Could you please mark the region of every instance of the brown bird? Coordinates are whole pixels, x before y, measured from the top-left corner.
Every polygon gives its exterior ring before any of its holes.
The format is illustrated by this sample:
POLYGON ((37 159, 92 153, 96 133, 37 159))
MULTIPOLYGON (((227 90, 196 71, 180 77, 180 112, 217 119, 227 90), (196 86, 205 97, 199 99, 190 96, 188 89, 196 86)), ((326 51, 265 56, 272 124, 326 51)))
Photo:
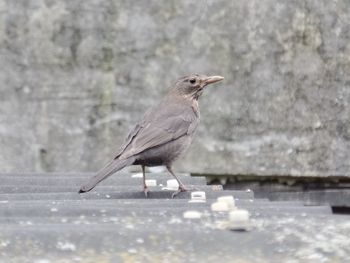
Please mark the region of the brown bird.
POLYGON ((178 182, 180 189, 171 196, 173 197, 180 192, 188 190, 172 170, 172 163, 188 148, 192 141, 200 119, 198 99, 202 94, 205 87, 209 84, 217 82, 224 78, 220 76, 209 76, 193 74, 188 76, 180 78, 170 89, 167 95, 156 105, 148 110, 143 117, 130 132, 125 142, 121 147, 113 159, 85 184, 81 186, 79 193, 87 192, 94 188, 97 184, 109 176, 127 166, 134 165, 141 165, 143 173, 143 182, 144 192, 147 197, 148 189, 145 180, 145 166, 165 166, 171 175, 173 175, 178 182))

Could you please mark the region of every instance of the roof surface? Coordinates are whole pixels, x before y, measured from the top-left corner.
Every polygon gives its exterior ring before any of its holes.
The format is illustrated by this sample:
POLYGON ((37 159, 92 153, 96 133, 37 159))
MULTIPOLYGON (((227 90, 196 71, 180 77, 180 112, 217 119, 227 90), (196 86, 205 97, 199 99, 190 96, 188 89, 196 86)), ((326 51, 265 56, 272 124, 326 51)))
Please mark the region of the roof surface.
POLYGON ((93 174, 76 174, 44 173, 42 174, 0 174, 1 181, 0 192, 0 262, 183 262, 214 262, 271 262, 283 260, 287 262, 343 262, 350 257, 350 221, 348 216, 333 215, 329 204, 314 205, 299 201, 271 201, 267 199, 256 199, 252 190, 222 190, 221 186, 206 185, 205 177, 192 177, 187 174, 180 175, 184 183, 206 192, 206 202, 190 202, 191 192, 180 193, 175 199, 171 199, 172 191, 163 189, 171 177, 166 174, 147 174, 147 179, 156 179, 156 186, 152 188, 147 200, 142 191, 142 179, 139 174, 121 173, 111 177, 103 182, 91 192, 78 195, 79 185, 93 174), (211 205, 219 196, 233 195, 237 209, 249 210, 250 220, 246 231, 230 231, 229 212, 212 212, 211 205), (202 217, 195 219, 183 218, 186 211, 198 211, 202 217))

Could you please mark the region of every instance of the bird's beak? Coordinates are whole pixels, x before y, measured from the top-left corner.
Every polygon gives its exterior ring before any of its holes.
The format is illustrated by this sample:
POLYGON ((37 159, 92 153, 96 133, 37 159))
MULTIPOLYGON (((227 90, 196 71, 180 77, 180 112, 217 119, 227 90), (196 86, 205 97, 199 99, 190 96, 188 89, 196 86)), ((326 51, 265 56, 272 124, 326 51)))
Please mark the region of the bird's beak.
POLYGON ((224 79, 224 77, 220 76, 211 76, 204 78, 203 81, 204 86, 220 81, 224 79))

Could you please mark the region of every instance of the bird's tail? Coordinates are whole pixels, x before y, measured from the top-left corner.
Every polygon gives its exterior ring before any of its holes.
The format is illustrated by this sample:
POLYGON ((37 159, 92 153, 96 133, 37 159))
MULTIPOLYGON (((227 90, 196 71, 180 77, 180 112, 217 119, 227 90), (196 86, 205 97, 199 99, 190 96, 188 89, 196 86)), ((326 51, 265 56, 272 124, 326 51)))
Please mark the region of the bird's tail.
POLYGON ((115 159, 110 162, 106 165, 99 171, 98 171, 96 175, 91 178, 88 182, 82 185, 78 193, 82 193, 87 192, 91 190, 100 182, 105 179, 109 176, 127 166, 132 164, 134 162, 134 158, 130 157, 132 158, 122 159, 124 160, 115 159))

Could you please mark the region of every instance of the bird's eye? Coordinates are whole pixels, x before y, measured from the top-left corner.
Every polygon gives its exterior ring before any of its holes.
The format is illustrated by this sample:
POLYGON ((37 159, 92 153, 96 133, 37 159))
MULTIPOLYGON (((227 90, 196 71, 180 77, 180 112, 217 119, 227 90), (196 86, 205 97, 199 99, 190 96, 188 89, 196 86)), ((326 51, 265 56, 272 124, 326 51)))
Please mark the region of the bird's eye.
POLYGON ((197 81, 193 78, 191 80, 190 78, 190 83, 193 84, 197 81))

